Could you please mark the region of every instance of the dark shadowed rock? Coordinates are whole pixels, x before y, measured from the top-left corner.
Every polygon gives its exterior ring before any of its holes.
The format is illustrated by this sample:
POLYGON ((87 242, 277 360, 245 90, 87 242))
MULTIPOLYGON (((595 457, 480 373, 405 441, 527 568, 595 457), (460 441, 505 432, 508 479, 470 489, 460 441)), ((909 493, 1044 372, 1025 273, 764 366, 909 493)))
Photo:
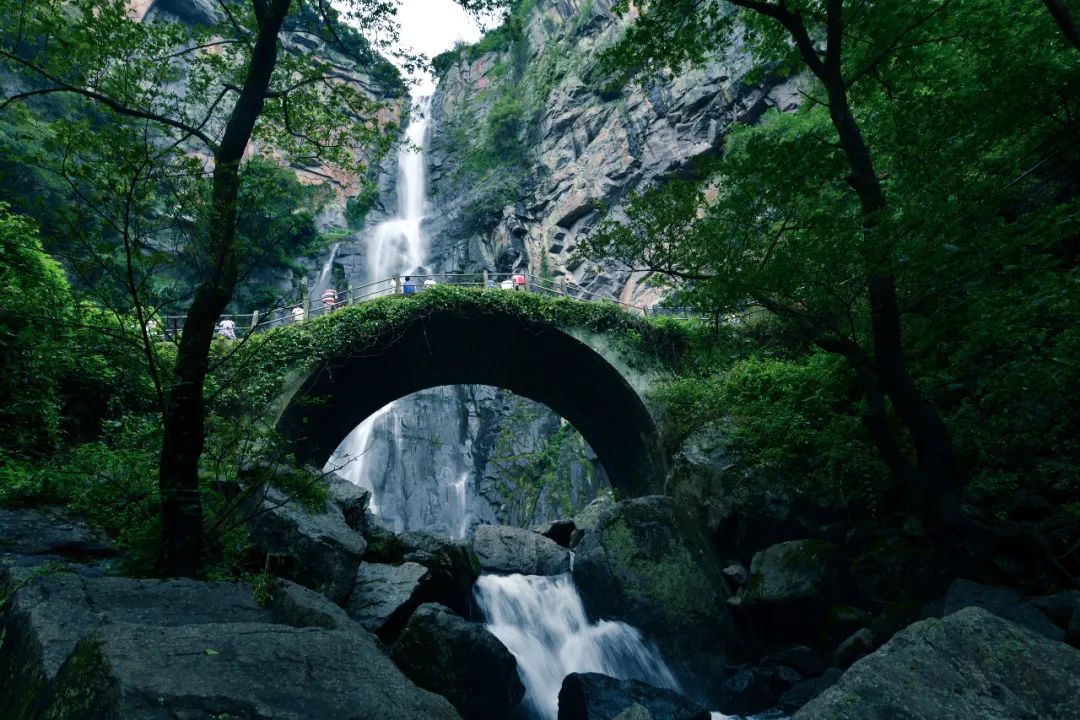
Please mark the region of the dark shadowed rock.
POLYGON ((481 571, 479 559, 471 547, 467 543, 453 541, 424 532, 411 532, 400 535, 402 560, 421 564, 430 571, 427 587, 427 598, 449 607, 461 615, 467 615, 471 606, 472 588, 481 571))
POLYGON ((677 520, 669 497, 653 496, 617 502, 603 498, 592 503, 574 519, 577 526, 572 547, 575 553, 573 577, 590 617, 615 617, 638 627, 646 637, 657 643, 669 663, 684 677, 719 674, 725 664, 721 649, 730 635, 731 623, 725 602, 728 592, 719 567, 703 538, 677 520))
POLYGON ((1067 590, 1056 594, 1033 598, 1029 601, 1059 627, 1067 627, 1074 612, 1080 608, 1080 590, 1067 590))
POLYGON ((303 720, 313 718, 378 718, 382 720, 453 720, 459 717, 447 700, 416 687, 388 660, 374 639, 359 632, 254 624, 236 624, 166 627, 121 624, 106 626, 84 638, 59 673, 45 715, 56 720, 81 720, 89 718, 124 718, 128 720, 164 720, 168 718, 247 718, 263 720, 303 720))
POLYGON ((768 639, 781 639, 811 642, 816 639, 826 618, 827 610, 843 592, 846 579, 846 558, 842 547, 822 540, 798 540, 776 544, 754 555, 747 583, 740 593, 741 609, 746 612, 758 634, 768 639))
POLYGON ((1075 647, 1080 648, 1080 608, 1077 608, 1073 613, 1066 629, 1066 642, 1075 647))
POLYGON ((417 563, 405 563, 401 565, 389 565, 363 562, 357 570, 355 587, 347 605, 348 614, 367 629, 388 641, 398 634, 414 610, 427 599, 426 585, 430 577, 430 570, 417 563))
POLYGON ((518 675, 516 660, 499 640, 479 624, 467 622, 442 605, 425 603, 413 613, 391 650, 392 658, 408 677, 420 687, 439 693, 451 701, 467 720, 499 720, 508 717, 521 700, 525 691, 518 675))
POLYGON ((787 713, 793 713, 821 694, 827 689, 836 683, 843 674, 843 671, 837 668, 829 668, 821 675, 798 683, 785 692, 777 704, 777 709, 787 713))
POLYGON ((872 651, 874 639, 871 629, 863 628, 854 633, 837 647, 833 654, 833 664, 840 668, 846 668, 858 659, 872 651))
POLYGON ((27 509, 0 509, 0 554, 7 552, 22 555, 47 555, 67 559, 84 561, 102 558, 115 557, 119 554, 104 535, 92 529, 81 519, 59 508, 27 509))
POLYGON ((348 599, 358 565, 368 545, 363 537, 348 525, 340 507, 330 498, 318 512, 311 512, 272 486, 262 492, 256 492, 247 505, 246 511, 252 516, 248 523, 252 542, 260 552, 274 556, 272 566, 276 574, 317 590, 339 604, 348 599))
POLYGON ((1061 640, 1065 638, 1065 632, 1054 624, 1049 618, 1032 603, 1023 601, 1020 593, 1009 588, 984 585, 963 579, 957 579, 950 585, 945 595, 942 610, 942 615, 949 615, 965 607, 979 607, 1052 639, 1061 640))
POLYGON ((556 520, 545 524, 536 528, 536 532, 554 541, 562 547, 569 547, 572 535, 576 527, 572 520, 556 520))
POLYGON ((771 655, 764 660, 767 664, 788 666, 806 677, 810 677, 822 674, 827 666, 820 656, 809 647, 802 645, 797 645, 771 655))
POLYGON ((797 712, 793 720, 893 720, 897 718, 918 718, 922 720, 1006 720, 1080 717, 1080 651, 1044 637, 978 607, 967 607, 940 620, 928 619, 905 628, 874 653, 855 663, 835 685, 797 712))
POLYGON ((295 627, 320 627, 328 629, 343 629, 353 623, 343 609, 319 593, 286 579, 275 579, 270 606, 277 622, 295 627))
POLYGON ((783 693, 803 679, 801 675, 791 668, 783 665, 768 665, 764 664, 732 668, 722 684, 718 708, 726 713, 743 715, 757 713, 770 709, 776 704, 783 693))
POLYGON ((556 575, 570 571, 570 559, 568 550, 549 538, 530 530, 507 526, 482 525, 476 528, 473 540, 473 547, 483 570, 499 574, 556 575))
POLYGON ((709 713, 691 700, 674 691, 658 688, 633 680, 621 680, 597 673, 571 673, 564 679, 558 698, 558 720, 612 720, 632 709, 640 716, 640 710, 634 709, 635 705, 645 710, 650 720, 709 720, 709 713))

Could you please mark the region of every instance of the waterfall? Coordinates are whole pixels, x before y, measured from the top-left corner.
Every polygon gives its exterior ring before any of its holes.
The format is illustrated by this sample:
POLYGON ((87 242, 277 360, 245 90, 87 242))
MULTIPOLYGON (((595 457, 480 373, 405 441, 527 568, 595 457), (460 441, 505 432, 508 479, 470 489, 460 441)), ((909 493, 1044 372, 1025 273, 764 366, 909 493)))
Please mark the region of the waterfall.
POLYGON ((484 575, 477 580, 474 591, 477 602, 487 621, 486 626, 510 651, 517 660, 519 674, 526 689, 523 705, 537 720, 556 720, 558 713, 558 694, 565 676, 572 672, 596 672, 622 679, 636 679, 658 687, 680 690, 679 685, 658 651, 644 640, 639 631, 625 623, 609 621, 590 623, 571 577, 567 574, 553 577, 513 575, 505 576, 484 575))
POLYGON ((398 215, 377 225, 371 233, 368 254, 368 281, 373 282, 388 278, 396 274, 414 272, 423 265, 427 258, 427 244, 421 226, 427 208, 426 161, 424 150, 427 141, 431 103, 430 97, 422 97, 414 100, 405 137, 398 154, 398 176, 397 181, 398 215))
POLYGON ((372 445, 372 437, 376 424, 392 410, 392 404, 388 404, 367 418, 348 435, 337 448, 325 465, 324 471, 334 471, 351 482, 368 490, 371 494, 369 504, 369 510, 378 516, 382 502, 381 488, 376 488, 372 479, 370 450, 372 445))

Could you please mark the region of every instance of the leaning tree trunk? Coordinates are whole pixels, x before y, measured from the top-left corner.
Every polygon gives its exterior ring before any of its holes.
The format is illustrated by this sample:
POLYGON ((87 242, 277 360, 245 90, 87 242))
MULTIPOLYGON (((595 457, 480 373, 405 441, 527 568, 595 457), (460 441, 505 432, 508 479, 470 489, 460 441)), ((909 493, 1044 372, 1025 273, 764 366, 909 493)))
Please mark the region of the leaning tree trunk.
POLYGON ((1074 48, 1080 51, 1080 30, 1075 19, 1063 0, 1043 0, 1044 4, 1066 38, 1074 48))
POLYGON ((221 143, 215 153, 208 235, 210 266, 197 290, 186 316, 164 414, 164 439, 159 468, 159 485, 162 502, 163 571, 168 575, 193 576, 200 570, 203 540, 203 513, 197 470, 205 439, 203 391, 209 364, 209 350, 216 323, 231 299, 239 276, 235 237, 240 164, 263 106, 277 60, 279 34, 292 0, 254 0, 259 28, 245 80, 228 122, 221 143))

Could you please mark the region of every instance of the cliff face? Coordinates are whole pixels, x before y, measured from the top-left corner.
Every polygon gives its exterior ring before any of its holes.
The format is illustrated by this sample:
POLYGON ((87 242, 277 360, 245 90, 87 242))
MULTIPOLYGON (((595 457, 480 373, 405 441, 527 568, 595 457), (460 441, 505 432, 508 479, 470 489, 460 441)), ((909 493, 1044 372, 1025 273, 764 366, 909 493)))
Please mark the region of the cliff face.
POLYGON ((597 224, 603 206, 617 212, 628 194, 658 178, 678 172, 694 160, 716 152, 732 124, 756 121, 768 108, 792 109, 798 104, 794 83, 770 78, 748 82, 753 63, 737 36, 705 66, 648 86, 605 90, 597 67, 599 51, 619 38, 627 21, 611 14, 612 0, 537 0, 524 18, 522 39, 490 52, 467 51, 443 73, 433 100, 433 133, 430 146, 430 180, 434 208, 427 226, 436 263, 445 267, 548 272, 607 295, 638 303, 656 300, 652 291, 639 285, 640 278, 612 268, 579 263, 569 259, 580 237, 597 224), (517 148, 521 151, 517 158, 505 158, 517 148))

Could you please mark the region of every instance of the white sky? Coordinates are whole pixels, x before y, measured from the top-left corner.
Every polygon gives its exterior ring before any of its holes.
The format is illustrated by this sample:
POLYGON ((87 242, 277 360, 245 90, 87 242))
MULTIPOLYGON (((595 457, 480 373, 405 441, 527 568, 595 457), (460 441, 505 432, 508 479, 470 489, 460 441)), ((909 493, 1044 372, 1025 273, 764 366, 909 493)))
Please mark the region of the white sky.
MULTIPOLYGON (((401 47, 425 54, 429 59, 450 48, 459 40, 471 43, 476 42, 481 36, 483 31, 473 16, 466 12, 452 0, 398 0, 399 6, 397 17, 400 25, 401 47)), ((425 73, 416 77, 421 83, 413 89, 414 94, 427 95, 434 89, 434 80, 425 73)), ((489 26, 497 23, 489 22, 489 26)))

